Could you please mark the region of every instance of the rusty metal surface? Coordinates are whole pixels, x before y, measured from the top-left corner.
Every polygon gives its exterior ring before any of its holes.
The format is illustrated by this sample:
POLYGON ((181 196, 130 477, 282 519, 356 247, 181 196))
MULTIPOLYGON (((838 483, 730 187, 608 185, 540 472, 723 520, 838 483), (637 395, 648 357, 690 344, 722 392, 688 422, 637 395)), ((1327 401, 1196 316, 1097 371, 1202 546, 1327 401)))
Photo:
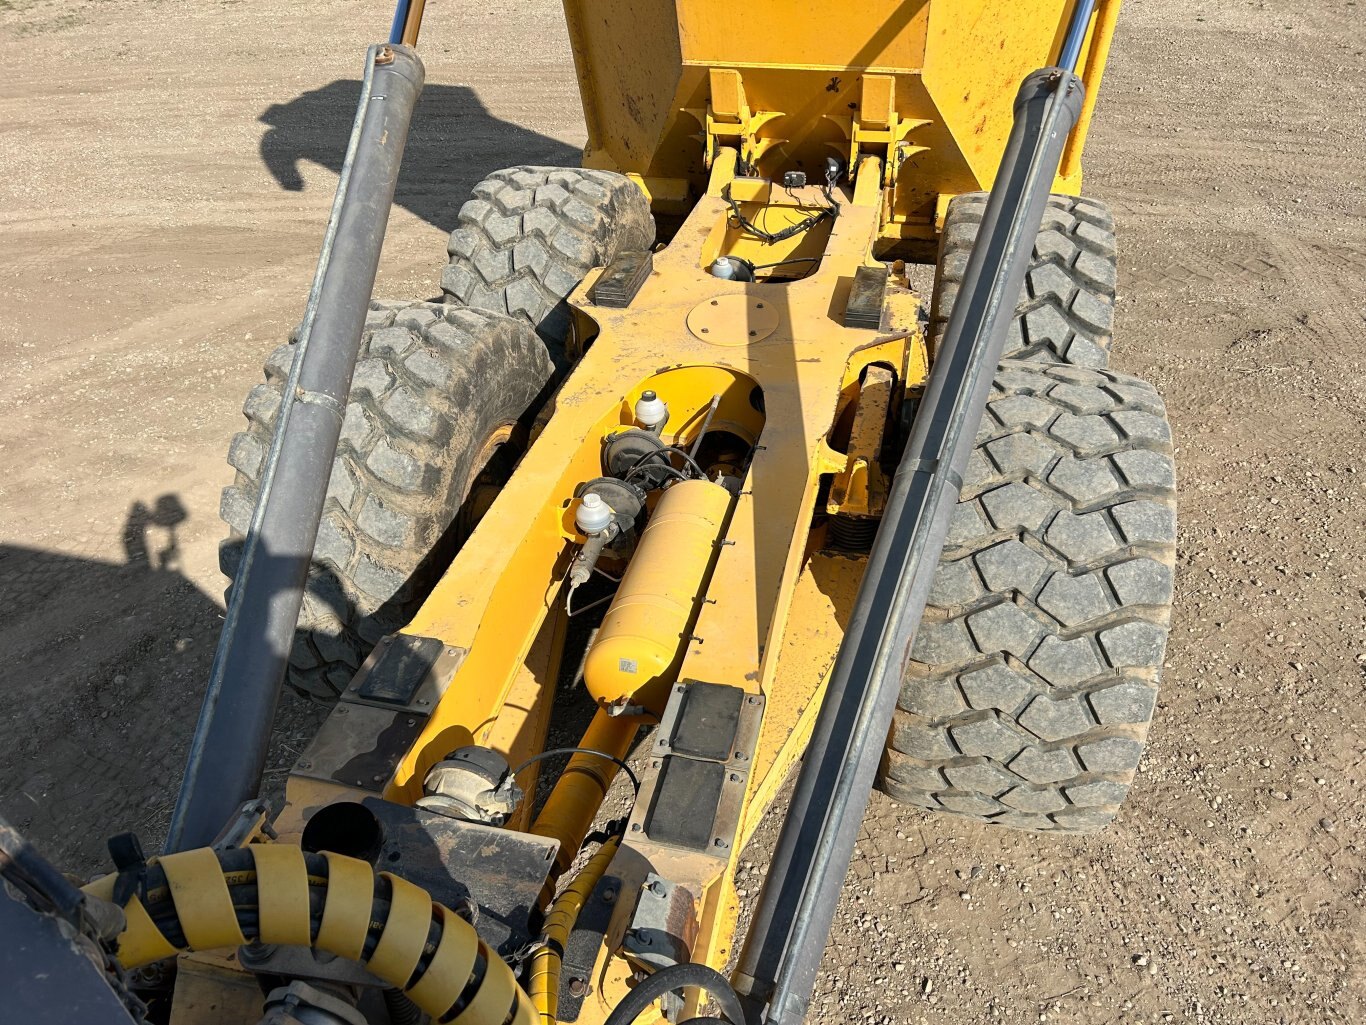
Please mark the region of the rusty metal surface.
POLYGON ((234 956, 211 952, 182 954, 176 961, 176 979, 169 1025, 237 1025, 258 1020, 262 1012, 264 997, 254 975, 241 970, 234 956))
POLYGON ((633 959, 649 966, 655 970, 690 960, 698 929, 694 906, 696 897, 689 889, 651 872, 641 889, 623 944, 623 950, 633 959))

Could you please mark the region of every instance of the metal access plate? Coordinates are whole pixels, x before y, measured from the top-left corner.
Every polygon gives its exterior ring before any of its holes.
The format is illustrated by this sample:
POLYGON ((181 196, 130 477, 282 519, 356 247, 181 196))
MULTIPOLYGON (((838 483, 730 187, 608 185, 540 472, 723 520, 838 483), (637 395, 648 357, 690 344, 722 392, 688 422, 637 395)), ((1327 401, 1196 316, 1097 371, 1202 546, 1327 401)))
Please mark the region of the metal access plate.
POLYGON ((762 695, 749 693, 740 688, 703 682, 683 682, 673 687, 650 753, 656 757, 677 754, 722 762, 745 772, 757 742, 765 702, 762 695))
POLYGON ((642 791, 627 828, 635 837, 679 849, 727 858, 738 827, 747 782, 764 710, 764 697, 731 686, 688 681, 672 688, 642 783, 642 791))
POLYGON ((381 790, 399 761, 417 739, 426 722, 426 715, 363 704, 343 702, 334 709, 310 743, 303 756, 294 766, 293 774, 373 791, 381 790))
POLYGON ((463 821, 376 798, 365 798, 361 803, 378 817, 384 838, 375 868, 392 872, 428 890, 434 899, 455 910, 472 899, 479 908, 475 927, 481 938, 502 957, 520 951, 531 939, 529 917, 549 874, 560 843, 537 836, 463 821))
POLYGON ((438 638, 400 632, 383 637, 346 691, 343 700, 406 708, 420 712, 430 711, 466 655, 464 649, 449 647, 438 638))

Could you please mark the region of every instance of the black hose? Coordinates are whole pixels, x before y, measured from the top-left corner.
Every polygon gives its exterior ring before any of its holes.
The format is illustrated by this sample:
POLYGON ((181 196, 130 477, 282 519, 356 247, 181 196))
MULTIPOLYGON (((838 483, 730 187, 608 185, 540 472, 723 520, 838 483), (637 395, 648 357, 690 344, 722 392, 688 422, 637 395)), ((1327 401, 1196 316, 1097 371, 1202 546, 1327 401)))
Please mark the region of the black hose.
POLYGON ((418 1025, 423 1017, 423 1011, 400 990, 395 988, 388 988, 383 991, 383 1001, 389 1017, 390 1025, 418 1025))
POLYGON ((738 999, 725 976, 706 965, 693 963, 671 965, 656 972, 637 985, 611 1012, 603 1025, 631 1025, 656 1000, 667 993, 684 988, 698 988, 712 996, 721 1007, 724 1018, 709 1018, 693 1019, 691 1025, 744 1025, 744 1015, 738 999))

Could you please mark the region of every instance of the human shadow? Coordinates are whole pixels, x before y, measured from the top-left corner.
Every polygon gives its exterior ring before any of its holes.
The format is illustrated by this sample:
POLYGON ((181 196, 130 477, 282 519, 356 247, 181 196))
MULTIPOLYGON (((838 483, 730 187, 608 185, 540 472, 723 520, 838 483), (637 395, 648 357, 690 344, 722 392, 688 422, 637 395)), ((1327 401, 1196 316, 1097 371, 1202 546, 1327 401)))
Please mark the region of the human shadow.
MULTIPOLYGON (((445 232, 455 228, 457 210, 470 195, 470 189, 490 171, 518 164, 579 165, 580 149, 491 115, 470 87, 427 84, 414 112, 394 202, 445 232)), ((299 162, 310 161, 340 174, 362 85, 358 80, 338 80, 266 109, 259 120, 270 127, 260 142, 261 159, 284 190, 301 191, 305 186, 299 162)))
MULTIPOLYGON (((0 547, 0 648, 6 655, 0 666, 0 813, 28 835, 56 865, 83 874, 108 866, 105 838, 130 829, 139 833, 147 850, 159 850, 176 796, 222 622, 222 604, 183 574, 177 532, 189 517, 179 497, 168 493, 152 501, 132 501, 119 534, 125 561, 111 561, 10 543, 0 547)), ((284 698, 278 711, 263 789, 272 797, 315 728, 321 710, 308 702, 284 698)))

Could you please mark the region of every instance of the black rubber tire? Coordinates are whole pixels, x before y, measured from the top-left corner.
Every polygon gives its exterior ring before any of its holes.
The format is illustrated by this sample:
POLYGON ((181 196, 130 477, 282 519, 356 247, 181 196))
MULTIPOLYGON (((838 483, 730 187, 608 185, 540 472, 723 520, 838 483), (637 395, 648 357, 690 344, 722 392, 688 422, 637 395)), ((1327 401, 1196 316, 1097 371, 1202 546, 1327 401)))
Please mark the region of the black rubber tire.
MULTIPOLYGON (((457 516, 493 440, 512 435, 533 416, 554 372, 543 345, 526 325, 503 316, 436 303, 372 302, 353 382, 286 681, 296 692, 324 701, 336 699, 379 638, 407 623, 473 525, 457 516)), ((249 428, 234 437, 228 457, 237 477, 222 495, 221 514, 232 532, 220 548, 221 570, 232 580, 258 493, 258 475, 271 441, 276 414, 295 351, 291 343, 276 350, 266 363, 266 382, 253 388, 244 406, 249 428)))
POLYGON ((1171 438, 1162 402, 1152 387, 1129 376, 1057 365, 1005 360, 998 372, 903 686, 883 765, 881 787, 898 800, 991 823, 1031 829, 1085 832, 1101 828, 1114 817, 1134 777, 1155 707, 1170 616, 1175 555, 1175 482, 1171 438))
POLYGON ((449 262, 441 278, 446 301, 508 315, 528 323, 544 340, 557 363, 563 364, 572 322, 566 299, 592 268, 605 265, 619 252, 650 250, 654 244, 655 226, 646 195, 625 176, 607 171, 553 167, 519 166, 494 172, 473 188, 474 197, 462 206, 448 245, 449 262))
MULTIPOLYGON (((1092 199, 1056 195, 1050 196, 1005 350, 1006 356, 1101 369, 1107 367, 1112 344, 1116 278, 1116 247, 1113 216, 1104 204, 1092 199)), ((985 212, 987 193, 971 193, 954 197, 947 210, 931 307, 930 336, 936 349, 943 334, 985 212)))

